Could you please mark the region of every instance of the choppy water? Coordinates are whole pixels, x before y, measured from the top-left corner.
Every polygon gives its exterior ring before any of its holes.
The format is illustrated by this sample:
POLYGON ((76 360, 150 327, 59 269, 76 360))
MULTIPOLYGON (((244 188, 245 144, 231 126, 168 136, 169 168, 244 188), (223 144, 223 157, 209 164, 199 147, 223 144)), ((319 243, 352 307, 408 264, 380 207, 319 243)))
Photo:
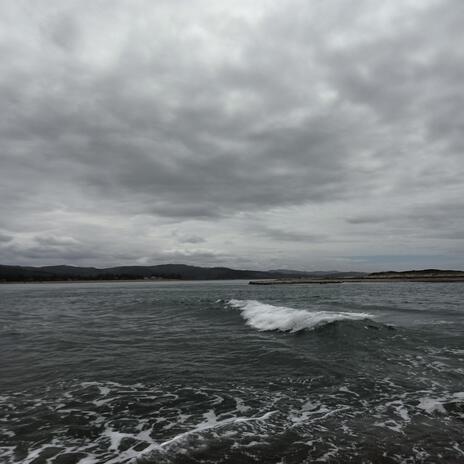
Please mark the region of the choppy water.
POLYGON ((310 463, 314 462, 393 463, 464 462, 464 284, 401 283, 258 287, 241 282, 211 282, 207 283, 86 283, 0 286, 0 462, 36 464, 99 463, 310 463))

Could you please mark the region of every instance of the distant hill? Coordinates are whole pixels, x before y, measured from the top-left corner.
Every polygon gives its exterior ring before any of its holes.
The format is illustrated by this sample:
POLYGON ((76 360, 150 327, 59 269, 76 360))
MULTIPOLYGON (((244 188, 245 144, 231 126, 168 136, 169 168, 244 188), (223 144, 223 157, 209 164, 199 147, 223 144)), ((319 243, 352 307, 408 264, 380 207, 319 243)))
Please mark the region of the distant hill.
POLYGON ((304 277, 306 273, 298 271, 286 271, 285 273, 277 271, 238 270, 225 267, 201 267, 182 264, 165 264, 153 266, 123 266, 107 268, 79 267, 63 265, 36 267, 0 265, 0 282, 21 282, 77 280, 124 280, 157 279, 202 280, 243 279, 270 279, 286 277, 304 277))

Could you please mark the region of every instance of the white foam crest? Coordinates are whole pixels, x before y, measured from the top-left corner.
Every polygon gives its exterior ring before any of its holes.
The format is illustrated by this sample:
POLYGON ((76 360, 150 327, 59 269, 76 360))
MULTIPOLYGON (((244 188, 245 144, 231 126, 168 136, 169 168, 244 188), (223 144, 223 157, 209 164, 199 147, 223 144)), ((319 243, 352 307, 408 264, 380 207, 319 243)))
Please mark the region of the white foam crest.
POLYGON ((172 446, 177 446, 193 435, 201 434, 201 433, 222 428, 232 424, 237 424, 258 421, 264 421, 278 412, 275 410, 267 412, 260 416, 256 417, 230 417, 219 421, 213 409, 203 414, 205 420, 192 429, 177 435, 170 439, 160 443, 154 442, 137 455, 137 459, 143 456, 150 456, 150 454, 157 451, 160 452, 168 452, 172 446))
POLYGON ((231 424, 238 423, 258 421, 264 421, 272 415, 276 413, 276 411, 270 411, 258 417, 232 417, 217 421, 217 415, 211 410, 203 414, 205 420, 199 424, 193 429, 180 434, 164 442, 159 445, 160 448, 165 448, 174 443, 190 435, 209 430, 223 427, 231 424))
POLYGON ((362 320, 373 316, 367 313, 324 311, 310 311, 282 306, 276 306, 259 302, 255 300, 240 300, 232 299, 228 303, 234 307, 240 309, 242 316, 245 320, 246 324, 260 331, 278 330, 292 332, 297 332, 306 329, 313 329, 319 326, 333 322, 343 320, 362 320))
POLYGON ((444 414, 447 413, 443 405, 443 398, 435 398, 425 397, 420 399, 420 401, 416 408, 418 408, 428 413, 428 414, 432 414, 436 412, 444 414))

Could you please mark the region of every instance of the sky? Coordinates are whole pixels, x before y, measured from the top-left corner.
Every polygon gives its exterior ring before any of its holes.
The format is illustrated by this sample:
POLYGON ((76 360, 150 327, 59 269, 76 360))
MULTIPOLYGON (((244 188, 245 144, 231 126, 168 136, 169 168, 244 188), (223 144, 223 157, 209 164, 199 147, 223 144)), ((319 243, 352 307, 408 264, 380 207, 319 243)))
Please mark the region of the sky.
POLYGON ((358 0, 354 2, 343 0, 233 0, 92 0, 0 0, 0 264, 34 265, 65 264, 81 266, 148 265, 175 263, 255 269, 348 270, 366 271, 438 267, 464 270, 464 3, 460 0, 358 0))

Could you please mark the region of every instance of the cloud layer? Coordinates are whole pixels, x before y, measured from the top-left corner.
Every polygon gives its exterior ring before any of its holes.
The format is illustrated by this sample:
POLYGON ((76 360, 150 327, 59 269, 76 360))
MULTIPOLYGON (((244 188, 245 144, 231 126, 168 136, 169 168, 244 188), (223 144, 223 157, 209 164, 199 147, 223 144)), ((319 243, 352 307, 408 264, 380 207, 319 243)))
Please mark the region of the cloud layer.
POLYGON ((343 2, 269 1, 244 2, 176 1, 51 1, 46 4, 23 0, 0 5, 0 103, 2 108, 0 164, 0 263, 23 264, 67 263, 101 265, 137 263, 183 262, 253 267, 347 268, 370 269, 422 265, 463 268, 464 194, 464 92, 461 81, 464 74, 464 5, 458 1, 343 2))

